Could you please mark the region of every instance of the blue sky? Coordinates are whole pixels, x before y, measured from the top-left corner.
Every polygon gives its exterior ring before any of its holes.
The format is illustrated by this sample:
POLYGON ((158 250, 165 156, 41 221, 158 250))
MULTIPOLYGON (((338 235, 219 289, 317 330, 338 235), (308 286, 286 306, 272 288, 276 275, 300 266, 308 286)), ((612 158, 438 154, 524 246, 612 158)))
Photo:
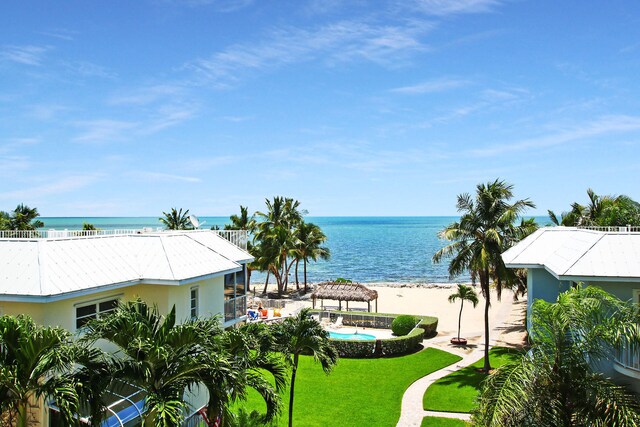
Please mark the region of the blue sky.
POLYGON ((154 216, 173 206, 188 208, 198 215, 228 215, 237 211, 239 204, 262 210, 264 198, 282 194, 299 199, 311 215, 455 215, 455 195, 474 190, 476 183, 501 178, 514 184, 517 197, 530 197, 539 207, 531 213, 566 210, 572 200, 585 200, 588 186, 603 194, 625 194, 640 200, 640 5, 639 1, 453 0, 278 0, 237 0, 1 1, 0 5, 0 209, 7 210, 22 202, 38 207, 43 216, 154 216))

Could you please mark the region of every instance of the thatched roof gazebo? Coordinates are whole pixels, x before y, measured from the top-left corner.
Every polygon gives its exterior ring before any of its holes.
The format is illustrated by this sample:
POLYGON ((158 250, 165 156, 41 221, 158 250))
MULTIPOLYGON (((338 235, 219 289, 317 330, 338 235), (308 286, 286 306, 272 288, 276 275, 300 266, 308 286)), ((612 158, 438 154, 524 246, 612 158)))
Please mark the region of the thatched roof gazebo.
POLYGON ((325 298, 326 299, 339 301, 339 310, 342 309, 341 301, 346 301, 348 311, 349 301, 354 301, 367 302, 368 311, 371 312, 371 301, 376 300, 375 308, 377 313, 377 301, 378 295, 377 291, 372 290, 361 284, 348 282, 324 282, 317 285, 311 296, 313 303, 313 308, 315 308, 316 300, 320 298, 323 307, 325 298))

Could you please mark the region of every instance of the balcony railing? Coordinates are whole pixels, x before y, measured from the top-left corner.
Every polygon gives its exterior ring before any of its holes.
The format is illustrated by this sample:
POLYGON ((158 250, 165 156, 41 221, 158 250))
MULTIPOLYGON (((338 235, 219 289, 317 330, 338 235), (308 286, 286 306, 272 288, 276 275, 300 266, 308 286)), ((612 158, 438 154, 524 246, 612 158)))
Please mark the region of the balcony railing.
POLYGON ((635 371, 636 374, 640 374, 640 348, 637 347, 633 348, 629 348, 618 352, 615 359, 616 364, 627 370, 635 371))
POLYGON ((225 322, 232 321, 246 315, 247 307, 247 303, 246 296, 239 297, 227 300, 224 303, 224 318, 225 322))
POLYGON ((604 232, 627 233, 640 233, 640 226, 633 226, 627 225, 629 226, 579 226, 576 228, 582 229, 598 231, 604 232))
MULTIPOLYGON (((0 230, 0 239, 60 239, 86 237, 105 236, 128 235, 151 233, 158 233, 167 231, 160 228, 147 227, 140 229, 117 229, 95 230, 57 230, 53 229, 47 230, 0 230)), ((247 249, 248 234, 246 230, 214 230, 214 232, 235 245, 245 250, 247 249)), ((190 232, 201 232, 209 230, 193 230, 190 232)))

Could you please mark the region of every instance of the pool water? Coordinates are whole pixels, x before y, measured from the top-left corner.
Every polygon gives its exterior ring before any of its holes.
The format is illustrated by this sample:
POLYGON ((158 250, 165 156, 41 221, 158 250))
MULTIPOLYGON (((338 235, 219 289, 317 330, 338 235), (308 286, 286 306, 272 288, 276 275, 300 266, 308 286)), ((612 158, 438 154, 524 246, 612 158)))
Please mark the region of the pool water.
POLYGON ((340 340, 374 340, 377 338, 373 335, 364 333, 352 333, 350 334, 334 332, 330 331, 329 334, 330 338, 340 340))

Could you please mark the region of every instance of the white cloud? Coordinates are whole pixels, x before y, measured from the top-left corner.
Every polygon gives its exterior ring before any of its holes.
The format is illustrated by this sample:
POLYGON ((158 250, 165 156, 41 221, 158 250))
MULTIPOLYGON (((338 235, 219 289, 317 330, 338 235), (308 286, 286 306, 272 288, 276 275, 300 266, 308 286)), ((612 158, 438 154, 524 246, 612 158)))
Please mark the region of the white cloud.
POLYGON ((196 183, 203 182, 200 178, 188 176, 184 176, 172 174, 163 173, 159 172, 149 172, 142 171, 131 174, 140 178, 154 182, 173 182, 177 181, 181 182, 196 183))
POLYGON ((38 66, 42 63, 45 53, 51 49, 50 47, 46 46, 24 45, 25 46, 5 45, 0 50, 0 60, 15 62, 20 64, 38 66))
POLYGON ((471 82, 468 80, 444 77, 446 78, 443 78, 426 81, 415 85, 395 88, 390 90, 391 92, 405 94, 417 94, 441 92, 469 85, 471 82))
POLYGON ((356 60, 364 60, 388 66, 396 66, 399 60, 405 55, 419 51, 425 51, 429 49, 419 38, 431 30, 433 25, 427 22, 415 20, 394 25, 380 25, 374 22, 356 21, 343 21, 323 26, 312 30, 297 28, 282 28, 275 30, 260 43, 236 44, 205 59, 199 59, 186 64, 186 68, 195 71, 203 83, 211 84, 220 88, 226 88, 238 81, 242 74, 248 71, 272 69, 288 64, 297 63, 317 59, 323 60, 328 65, 356 60))
POLYGON ((154 103, 160 100, 183 95, 185 91, 183 86, 171 84, 158 84, 134 90, 127 93, 114 96, 109 100, 109 103, 115 105, 124 105, 128 104, 135 105, 145 105, 154 103))
POLYGON ((421 12, 431 15, 441 16, 457 14, 472 13, 479 13, 491 11, 493 7, 500 5, 502 1, 496 0, 414 0, 413 5, 421 12))
POLYGON ((505 153, 552 147, 571 142, 579 142, 586 139, 620 133, 640 131, 640 116, 616 115, 618 116, 603 116, 591 122, 579 125, 571 129, 561 131, 541 137, 533 138, 506 144, 495 145, 477 149, 470 150, 468 154, 478 157, 485 157, 503 154, 505 153))
POLYGON ((74 138, 74 141, 86 143, 107 142, 122 140, 126 138, 126 134, 130 133, 138 127, 140 123, 107 119, 98 119, 89 121, 77 122, 76 126, 84 128, 84 131, 79 135, 74 138))
POLYGON ((0 200, 32 200, 47 196, 56 194, 67 193, 87 186, 99 179, 97 175, 71 175, 66 177, 44 184, 26 188, 0 193, 0 200))

